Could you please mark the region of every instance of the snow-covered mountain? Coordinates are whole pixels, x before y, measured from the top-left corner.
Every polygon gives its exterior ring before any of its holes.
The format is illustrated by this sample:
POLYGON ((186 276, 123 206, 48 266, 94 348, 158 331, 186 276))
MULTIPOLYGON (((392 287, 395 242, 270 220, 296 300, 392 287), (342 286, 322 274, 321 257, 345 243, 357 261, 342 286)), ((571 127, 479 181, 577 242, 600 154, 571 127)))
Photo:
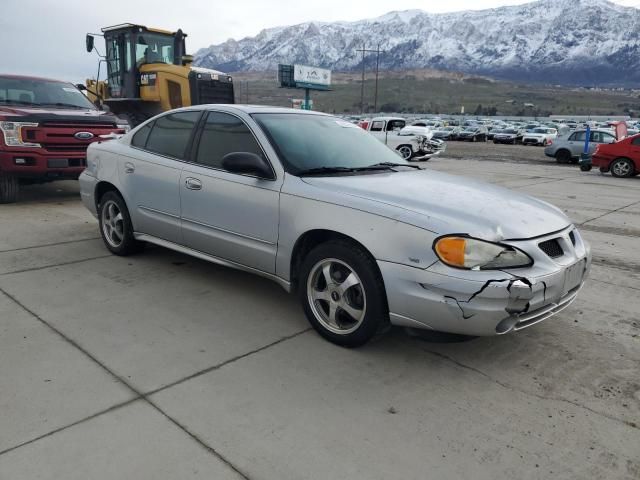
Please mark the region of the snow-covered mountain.
MULTIPOLYGON (((311 22, 262 30, 257 36, 227 42, 199 50, 195 56, 195 65, 229 71, 254 71, 275 70, 279 63, 300 63, 342 70, 361 68, 362 55, 355 51, 365 43, 369 49, 379 44, 383 50, 380 59, 382 69, 432 68, 484 75, 521 81, 536 81, 566 84, 614 84, 627 85, 640 83, 640 10, 615 4, 605 0, 540 0, 527 4, 479 11, 433 14, 418 10, 392 12, 380 17, 352 22, 311 22)), ((376 61, 371 53, 365 61, 368 69, 376 61)))

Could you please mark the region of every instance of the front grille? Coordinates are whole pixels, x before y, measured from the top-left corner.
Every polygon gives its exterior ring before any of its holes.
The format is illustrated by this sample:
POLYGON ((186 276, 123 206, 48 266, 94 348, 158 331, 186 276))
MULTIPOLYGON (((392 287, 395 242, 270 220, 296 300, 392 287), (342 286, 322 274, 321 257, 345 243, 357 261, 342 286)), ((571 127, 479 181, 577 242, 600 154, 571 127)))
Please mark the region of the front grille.
POLYGON ((112 129, 116 128, 116 125, 112 123, 100 123, 86 122, 74 121, 70 122, 58 121, 41 122, 41 126, 49 128, 82 129, 86 130, 87 129, 112 129))
POLYGON ((539 248, 551 258, 557 258, 563 256, 564 254, 562 247, 557 239, 552 239, 540 243, 539 248))
POLYGON ((74 158, 70 159, 63 158, 59 159, 48 159, 47 164, 48 168, 62 168, 77 167, 81 167, 86 166, 86 161, 82 158, 74 158))
POLYGON ((46 151, 51 152, 84 152, 87 150, 88 144, 82 144, 74 143, 76 144, 59 143, 51 144, 45 143, 41 145, 46 151))
POLYGON ((197 81, 196 83, 198 92, 197 96, 199 104, 229 103, 233 103, 234 99, 233 83, 216 81, 212 80, 213 81, 197 81))

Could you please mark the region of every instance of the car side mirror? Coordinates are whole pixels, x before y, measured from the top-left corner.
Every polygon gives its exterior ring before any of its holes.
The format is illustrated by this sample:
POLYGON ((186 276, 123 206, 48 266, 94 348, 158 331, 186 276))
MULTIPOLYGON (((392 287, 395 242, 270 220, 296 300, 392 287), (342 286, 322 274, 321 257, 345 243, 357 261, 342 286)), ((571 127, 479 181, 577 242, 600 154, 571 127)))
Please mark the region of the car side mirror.
POLYGON ((94 47, 94 38, 92 35, 88 34, 86 36, 86 49, 88 53, 91 53, 93 51, 94 47))
POLYGON ((82 91, 86 91, 87 89, 85 85, 80 83, 79 83, 75 85, 78 90, 82 91))
POLYGON ((250 152, 233 152, 224 156, 222 160, 222 165, 224 169, 232 173, 245 174, 254 175, 261 178, 270 179, 274 178, 273 172, 267 161, 262 157, 250 152))
POLYGON ((106 113, 111 113, 111 109, 108 105, 104 104, 103 103, 100 107, 100 110, 104 111, 106 113))

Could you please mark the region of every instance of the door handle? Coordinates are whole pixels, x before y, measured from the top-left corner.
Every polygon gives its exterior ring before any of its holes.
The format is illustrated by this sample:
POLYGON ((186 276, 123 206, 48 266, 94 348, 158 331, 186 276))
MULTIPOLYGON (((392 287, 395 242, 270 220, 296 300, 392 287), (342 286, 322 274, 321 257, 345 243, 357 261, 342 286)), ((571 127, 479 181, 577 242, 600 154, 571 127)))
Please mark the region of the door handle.
POLYGON ((125 173, 130 174, 130 173, 134 173, 135 169, 135 165, 130 162, 126 162, 125 165, 125 173))
POLYGON ((194 190, 200 190, 202 189, 202 185, 201 181, 197 179, 192 177, 188 177, 185 181, 185 185, 187 189, 194 190))

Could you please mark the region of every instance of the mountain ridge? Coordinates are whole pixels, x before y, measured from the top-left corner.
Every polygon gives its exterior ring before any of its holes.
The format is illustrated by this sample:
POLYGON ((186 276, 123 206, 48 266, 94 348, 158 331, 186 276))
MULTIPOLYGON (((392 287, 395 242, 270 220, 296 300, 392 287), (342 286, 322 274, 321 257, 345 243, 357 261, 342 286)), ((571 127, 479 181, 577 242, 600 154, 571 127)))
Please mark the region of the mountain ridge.
MULTIPOLYGON (((381 43, 380 68, 387 70, 396 70, 429 68, 489 76, 508 80, 576 85, 637 85, 640 81, 640 10, 615 4, 605 0, 539 0, 527 4, 482 10, 433 14, 420 10, 393 11, 375 18, 346 22, 310 22, 264 29, 255 36, 238 40, 230 39, 223 43, 198 50, 193 61, 196 65, 230 71, 262 71, 275 69, 278 63, 304 63, 344 72, 362 68, 362 58, 355 50, 365 44, 370 48, 381 43)), ((370 54, 365 59, 365 65, 369 70, 375 63, 375 56, 370 54)))

